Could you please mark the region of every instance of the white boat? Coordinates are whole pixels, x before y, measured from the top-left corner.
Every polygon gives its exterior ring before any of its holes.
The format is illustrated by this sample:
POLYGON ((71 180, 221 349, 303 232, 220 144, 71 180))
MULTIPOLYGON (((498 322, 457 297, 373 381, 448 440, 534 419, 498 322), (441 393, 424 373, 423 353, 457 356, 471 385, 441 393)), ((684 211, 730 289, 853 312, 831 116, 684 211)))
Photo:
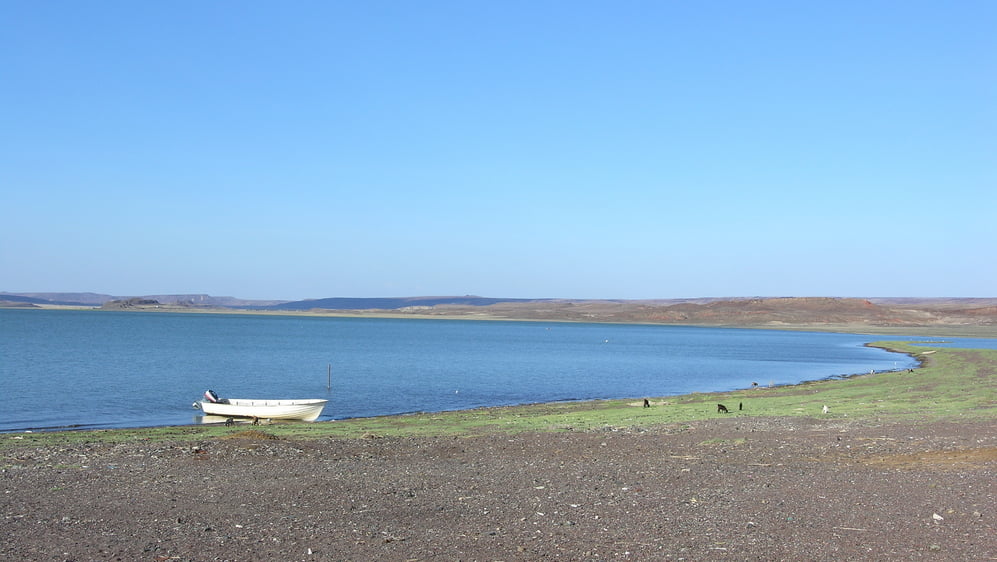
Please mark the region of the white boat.
POLYGON ((321 414, 328 400, 322 399, 291 399, 279 400, 257 399, 218 399, 214 392, 209 391, 205 393, 205 399, 194 403, 194 406, 199 408, 207 415, 218 416, 226 418, 244 418, 261 419, 315 421, 321 414))

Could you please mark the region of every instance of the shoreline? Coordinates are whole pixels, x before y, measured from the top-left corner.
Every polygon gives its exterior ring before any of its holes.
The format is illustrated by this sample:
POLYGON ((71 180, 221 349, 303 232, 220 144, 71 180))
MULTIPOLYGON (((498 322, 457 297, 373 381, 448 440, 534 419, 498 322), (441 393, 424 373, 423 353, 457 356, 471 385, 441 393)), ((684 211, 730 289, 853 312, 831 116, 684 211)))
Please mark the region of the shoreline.
MULTIPOLYGON (((507 410, 557 404, 584 406, 590 404, 637 400, 635 396, 585 399, 569 399, 546 402, 526 402, 517 404, 486 406, 467 409, 445 410, 417 410, 406 412, 312 421, 316 424, 354 422, 365 420, 410 416, 498 410, 507 410)), ((721 396, 748 391, 759 391, 777 389, 789 389, 820 382, 841 381, 867 376, 901 372, 906 369, 890 369, 877 371, 830 375, 820 378, 790 383, 747 386, 726 390, 702 390, 680 394, 646 397, 660 403, 677 400, 692 396, 707 395, 721 396)), ((64 432, 135 431, 190 427, 212 427, 220 424, 204 423, 172 424, 110 427, 100 427, 90 424, 76 424, 63 426, 29 427, 0 430, 0 435, 32 434, 36 433, 45 434, 64 432)), ((925 358, 918 358, 916 352, 896 349, 887 345, 876 345, 883 342, 869 342, 863 345, 906 355, 917 361, 918 368, 924 363, 925 358)), ((246 423, 240 420, 237 425, 246 423)))
MULTIPOLYGON (((850 393, 851 385, 861 384, 884 396, 895 390, 889 386, 904 383, 903 377, 919 378, 924 372, 941 371, 930 376, 932 384, 958 385, 960 381, 948 373, 967 357, 983 355, 983 359, 976 359, 979 372, 988 373, 987 369, 997 364, 997 350, 977 349, 914 347, 907 341, 875 341, 864 345, 907 355, 918 362, 915 368, 831 376, 792 384, 749 387, 724 391, 707 391, 673 395, 645 397, 657 406, 666 406, 669 414, 661 417, 652 407, 635 416, 631 410, 643 401, 640 397, 530 403, 457 410, 414 412, 311 422, 284 422, 267 425, 265 429, 276 434, 362 436, 375 431, 420 433, 438 431, 443 434, 451 433, 473 419, 475 427, 513 426, 545 431, 580 426, 615 425, 619 419, 638 420, 640 424, 682 423, 711 418, 713 405, 722 401, 742 405, 747 401, 750 410, 734 412, 740 417, 775 417, 818 416, 821 412, 820 401, 834 403, 834 417, 851 417, 861 419, 869 416, 868 401, 849 405, 841 403, 850 393), (814 405, 801 408, 793 403, 797 396, 806 396, 806 402, 814 405), (550 418, 539 424, 535 418, 550 418), (598 413, 586 421, 586 415, 598 413)), ((173 425, 107 428, 77 427, 0 431, 0 440, 14 436, 52 436, 76 434, 98 439, 116 434, 137 436, 189 431, 193 434, 208 434, 224 430, 220 424, 183 424, 173 425)), ((900 411, 888 412, 892 416, 904 419, 920 416, 929 419, 932 411, 943 412, 942 418, 960 415, 928 393, 900 411)), ((988 413, 982 415, 987 419, 997 419, 997 404, 991 396, 988 408, 986 402, 994 391, 978 384, 973 389, 988 413)), ((977 373, 963 373, 958 378, 973 380, 977 373)), ((991 375, 986 381, 993 387, 996 382, 991 375)))

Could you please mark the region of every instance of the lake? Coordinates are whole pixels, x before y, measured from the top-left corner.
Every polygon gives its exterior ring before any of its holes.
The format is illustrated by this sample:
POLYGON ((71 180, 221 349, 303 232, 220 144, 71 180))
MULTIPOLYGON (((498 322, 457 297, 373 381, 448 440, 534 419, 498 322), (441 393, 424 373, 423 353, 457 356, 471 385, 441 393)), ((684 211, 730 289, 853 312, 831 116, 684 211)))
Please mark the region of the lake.
POLYGON ((782 385, 843 375, 908 368, 917 365, 911 357, 863 346, 868 342, 897 337, 789 331, 663 326, 542 322, 347 318, 290 316, 0 309, 0 376, 5 406, 0 413, 0 432, 75 427, 140 427, 199 423, 199 412, 190 406, 209 388, 224 398, 329 398, 321 420, 556 401, 667 396, 699 391, 722 391, 758 385, 782 385))

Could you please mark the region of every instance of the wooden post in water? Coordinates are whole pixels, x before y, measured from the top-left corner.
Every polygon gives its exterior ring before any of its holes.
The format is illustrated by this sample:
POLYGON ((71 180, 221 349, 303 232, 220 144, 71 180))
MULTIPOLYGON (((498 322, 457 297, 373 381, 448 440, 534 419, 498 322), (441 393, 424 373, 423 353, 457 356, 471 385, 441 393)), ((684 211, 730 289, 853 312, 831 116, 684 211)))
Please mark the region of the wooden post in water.
POLYGON ((328 365, 327 384, 327 390, 331 390, 331 364, 328 365))

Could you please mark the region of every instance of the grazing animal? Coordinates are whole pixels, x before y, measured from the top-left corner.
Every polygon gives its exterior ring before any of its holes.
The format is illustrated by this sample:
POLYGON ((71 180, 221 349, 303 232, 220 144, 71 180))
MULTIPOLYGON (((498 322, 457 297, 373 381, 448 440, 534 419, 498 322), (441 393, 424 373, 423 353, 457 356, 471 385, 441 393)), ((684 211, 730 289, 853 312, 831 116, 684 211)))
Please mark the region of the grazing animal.
POLYGON ((226 426, 230 426, 234 425, 234 420, 233 418, 229 418, 225 420, 224 425, 226 426))
POLYGON ((822 412, 824 414, 825 414, 829 413, 829 409, 827 405, 823 405, 822 412))
POLYGON ((717 412, 720 413, 729 413, 728 409, 725 405, 721 404, 717 404, 717 412))
POLYGON ((645 408, 649 408, 650 406, 649 400, 645 398, 643 401, 643 407, 645 408))

